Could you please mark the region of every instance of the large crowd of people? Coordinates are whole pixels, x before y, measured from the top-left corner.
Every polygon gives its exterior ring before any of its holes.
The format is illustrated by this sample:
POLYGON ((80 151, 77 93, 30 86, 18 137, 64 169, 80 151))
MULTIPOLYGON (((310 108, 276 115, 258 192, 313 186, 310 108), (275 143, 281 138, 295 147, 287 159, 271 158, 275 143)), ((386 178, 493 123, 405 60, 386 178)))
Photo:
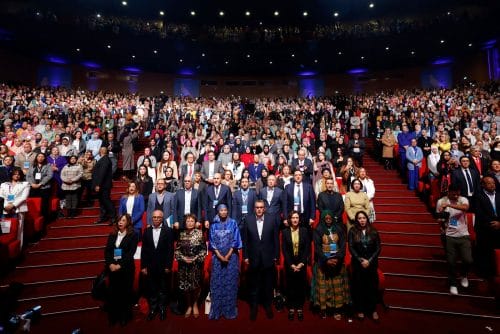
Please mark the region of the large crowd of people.
MULTIPOLYGON (((257 319, 259 303, 263 305, 267 319, 273 317, 272 303, 275 290, 284 287, 290 320, 304 320, 304 305, 308 297, 320 317, 370 317, 378 321, 376 306, 380 301, 378 286, 378 258, 382 245, 376 229, 374 200, 376 187, 363 164, 367 137, 374 137, 376 157, 383 161, 386 169, 397 168, 408 181, 408 189, 417 190, 420 182, 433 184, 441 198, 437 204, 449 269, 450 293, 457 293, 457 255, 461 256, 464 271, 459 283, 466 289, 471 245, 464 217, 466 211, 476 211, 477 257, 473 260, 484 276, 493 275, 493 250, 500 247, 500 222, 496 213, 500 198, 496 196, 500 178, 499 142, 500 104, 499 84, 494 83, 446 89, 383 92, 376 94, 301 99, 297 98, 270 98, 250 99, 230 98, 144 97, 136 95, 61 89, 0 86, 0 126, 2 141, 0 148, 0 192, 4 217, 19 217, 19 237, 21 241, 27 197, 41 197, 43 202, 55 195, 61 199, 60 216, 75 217, 81 205, 91 205, 98 198, 101 213, 96 223, 115 225, 106 245, 105 259, 110 281, 110 297, 106 305, 110 322, 126 324, 132 315, 135 264, 133 259, 138 243, 142 241, 140 269, 150 310, 147 319, 166 318, 167 301, 177 298, 187 317, 199 318, 198 302, 202 292, 205 257, 210 256, 210 319, 238 317, 237 301, 240 275, 246 274, 245 295, 250 305, 250 319, 257 319), (117 208, 112 201, 113 179, 121 178, 128 183, 117 208), (169 286, 174 258, 178 263, 178 280, 173 289, 169 286), (284 283, 276 281, 276 268, 283 263, 284 283), (349 268, 345 265, 348 253, 351 258, 349 268), (307 267, 313 268, 309 283, 307 267)), ((51 220, 50 206, 44 203, 42 215, 51 220)))

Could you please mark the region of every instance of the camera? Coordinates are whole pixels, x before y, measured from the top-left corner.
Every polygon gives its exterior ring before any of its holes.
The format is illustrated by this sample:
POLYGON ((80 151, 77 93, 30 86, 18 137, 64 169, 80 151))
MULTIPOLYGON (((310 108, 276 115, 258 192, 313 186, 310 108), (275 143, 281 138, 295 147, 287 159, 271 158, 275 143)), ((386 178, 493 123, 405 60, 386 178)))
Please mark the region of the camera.
POLYGON ((41 305, 37 305, 21 314, 13 315, 8 319, 7 325, 5 329, 5 333, 13 333, 17 331, 22 324, 22 331, 30 331, 31 323, 39 321, 41 314, 41 309, 42 309, 41 305))

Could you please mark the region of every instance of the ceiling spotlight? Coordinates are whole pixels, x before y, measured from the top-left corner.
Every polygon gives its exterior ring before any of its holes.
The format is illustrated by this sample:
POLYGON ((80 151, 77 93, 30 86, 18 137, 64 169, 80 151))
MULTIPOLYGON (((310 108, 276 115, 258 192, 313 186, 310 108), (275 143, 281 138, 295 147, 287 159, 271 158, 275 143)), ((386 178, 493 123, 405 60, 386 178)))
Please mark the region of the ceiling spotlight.
POLYGON ((123 1, 121 2, 123 6, 127 6, 128 5, 127 1, 123 1))
POLYGON ((464 75, 463 80, 467 80, 467 76, 465 76, 464 75))
POLYGON ((180 60, 179 58, 179 62, 182 63, 183 61, 182 57, 180 60))
POLYGON ((334 17, 338 17, 339 15, 339 13, 338 12, 334 12, 333 16, 334 14, 334 17))
POLYGON ((204 57, 205 57, 205 53, 202 53, 201 56, 204 57))
POLYGON ((251 15, 250 11, 246 11, 245 14, 245 16, 250 16, 251 15))
POLYGON ((247 53, 246 58, 250 58, 251 56, 252 55, 248 54, 247 53))
POLYGON ((79 52, 80 52, 80 48, 76 48, 76 51, 79 52))
POLYGON ((110 49, 111 47, 111 45, 107 45, 107 48, 110 49))
POLYGON ((448 10, 447 15, 451 15, 451 12, 449 11, 448 10))
POLYGON ((165 12, 164 11, 160 11, 159 14, 160 16, 164 16, 165 14, 165 12))
POLYGON ((219 13, 219 17, 220 15, 221 17, 225 15, 224 11, 220 11, 219 13))
POLYGON ((385 50, 388 51, 390 49, 387 45, 387 47, 385 47, 385 50))
POLYGON ((98 18, 101 18, 101 14, 97 13, 99 14, 96 14, 97 19, 98 18))
POLYGON ((361 60, 364 60, 366 58, 363 56, 361 56, 361 60))
POLYGON ((304 11, 303 14, 304 17, 307 17, 308 16, 308 12, 306 11, 304 11))
POLYGON ((229 63, 229 61, 226 60, 225 63, 227 66, 229 63))
POLYGON ((191 16, 195 16, 196 14, 196 12, 195 11, 191 11, 190 14, 191 16))
POLYGON ((291 56, 293 59, 295 56, 295 54, 292 53, 291 56))
POLYGON ((134 59, 137 57, 134 55, 130 56, 134 59))
POLYGON ((446 42, 444 40, 440 40, 441 45, 442 44, 446 42))
POLYGON ((469 43, 468 46, 471 47, 472 47, 472 43, 469 43))
POLYGON ((274 16, 279 16, 279 11, 275 11, 274 14, 274 16))
POLYGON ((159 52, 157 50, 153 50, 153 53, 156 54, 159 52))
POLYGON ((269 61, 269 64, 272 65, 273 63, 273 61, 269 61))
POLYGON ((415 55, 415 51, 411 51, 411 55, 415 55))
POLYGON ((314 63, 318 63, 318 60, 316 59, 315 58, 314 63))
POLYGON ((40 12, 36 12, 36 15, 39 16, 42 14, 40 12))
POLYGON ((338 55, 342 55, 342 52, 340 51, 339 50, 338 55))
POLYGON ((262 26, 263 24, 262 20, 261 22, 260 20, 259 25, 262 26))
POLYGON ((370 3, 369 6, 369 8, 374 8, 375 4, 374 3, 370 3))

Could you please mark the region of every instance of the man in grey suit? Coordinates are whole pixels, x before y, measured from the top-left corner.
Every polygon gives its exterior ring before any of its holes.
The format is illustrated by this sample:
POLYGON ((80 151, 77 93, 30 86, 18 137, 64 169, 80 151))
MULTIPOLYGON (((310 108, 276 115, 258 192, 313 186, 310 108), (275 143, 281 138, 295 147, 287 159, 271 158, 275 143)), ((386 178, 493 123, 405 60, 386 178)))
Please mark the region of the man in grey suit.
POLYGON ((208 161, 204 161, 203 163, 201 173, 202 171, 202 177, 203 181, 210 185, 214 184, 214 175, 217 173, 222 173, 224 172, 221 161, 215 161, 215 154, 212 150, 208 154, 208 161))
POLYGON ((193 189, 193 181, 190 176, 186 175, 183 180, 184 184, 184 188, 177 190, 174 196, 174 229, 184 229, 184 215, 191 213, 196 215, 196 229, 201 225, 201 197, 199 193, 196 189, 193 189))
POLYGON ((147 212, 147 224, 152 226, 152 215, 155 210, 161 210, 164 215, 164 224, 168 225, 171 228, 173 228, 173 222, 170 218, 174 213, 174 194, 169 192, 165 191, 166 187, 166 181, 163 179, 158 179, 156 183, 156 192, 151 194, 148 199, 147 212))
POLYGON ((284 202, 283 190, 275 186, 277 182, 275 175, 269 175, 267 179, 267 186, 262 189, 259 194, 259 199, 263 200, 265 204, 266 210, 266 214, 274 216, 276 220, 277 227, 281 226, 280 225, 281 219, 280 219, 285 207, 284 202))

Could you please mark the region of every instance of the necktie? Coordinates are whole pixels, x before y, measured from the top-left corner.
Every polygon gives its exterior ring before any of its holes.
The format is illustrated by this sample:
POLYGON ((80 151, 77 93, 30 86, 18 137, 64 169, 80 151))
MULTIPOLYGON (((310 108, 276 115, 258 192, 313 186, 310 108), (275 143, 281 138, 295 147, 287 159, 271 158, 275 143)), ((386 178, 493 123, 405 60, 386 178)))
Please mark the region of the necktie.
POLYGON ((302 206, 301 191, 300 184, 297 184, 297 188, 298 204, 298 209, 301 214, 302 212, 302 206))
POLYGON ((473 184, 469 169, 466 169, 465 171, 467 183, 468 188, 468 192, 472 194, 473 192, 473 184))
POLYGON ((216 187, 215 188, 215 198, 217 199, 219 196, 219 189, 220 191, 219 186, 218 186, 216 187))
POLYGON ((189 165, 188 168, 189 172, 188 170, 188 176, 191 177, 192 177, 192 165, 189 165))

